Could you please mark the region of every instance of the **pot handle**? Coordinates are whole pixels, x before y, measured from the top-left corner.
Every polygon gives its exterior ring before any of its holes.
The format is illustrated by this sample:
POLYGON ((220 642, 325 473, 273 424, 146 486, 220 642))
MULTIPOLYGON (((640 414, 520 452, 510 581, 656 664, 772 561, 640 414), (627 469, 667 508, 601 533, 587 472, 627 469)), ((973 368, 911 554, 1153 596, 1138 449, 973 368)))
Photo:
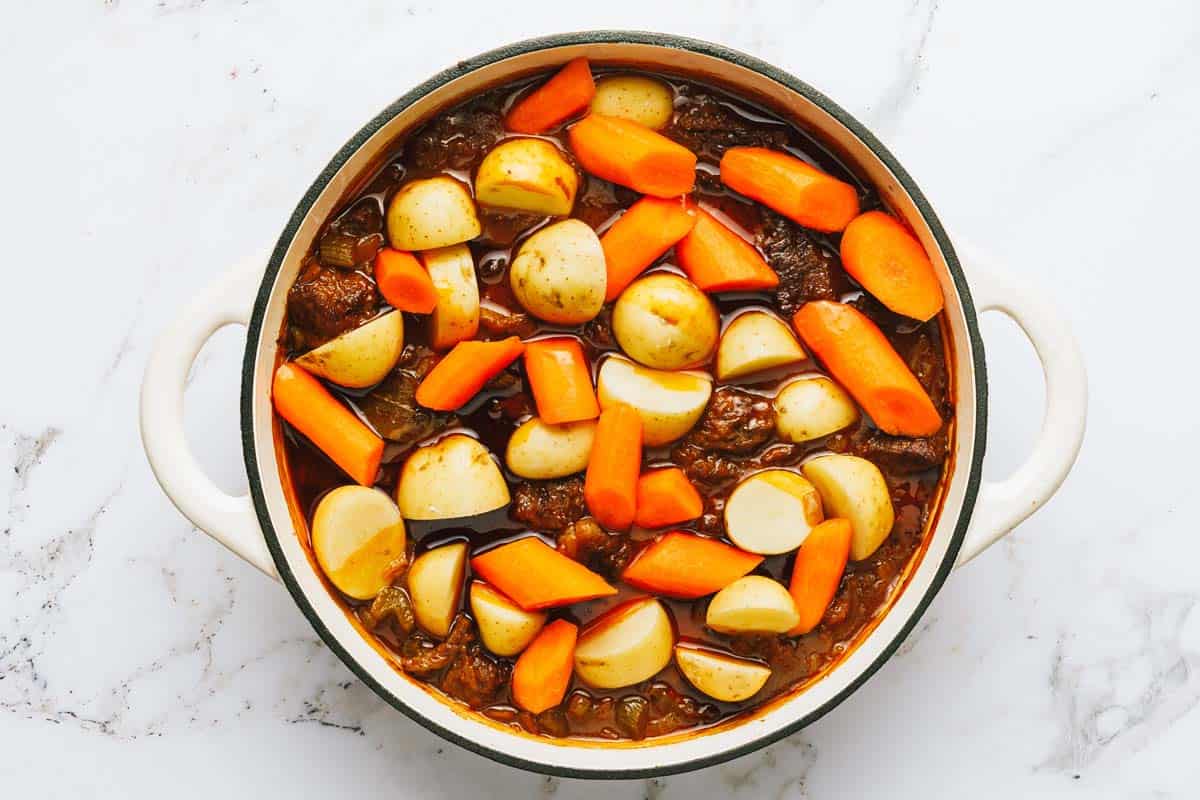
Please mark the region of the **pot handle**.
POLYGON ((1042 365, 1045 383, 1045 407, 1042 429, 1027 460, 1006 479, 982 484, 970 523, 955 566, 966 564, 1030 516, 1057 491, 1076 460, 1085 432, 1087 411, 1087 379, 1082 353, 1065 319, 1040 288, 1023 277, 1019 282, 989 268, 986 258, 972 248, 958 248, 969 269, 971 289, 977 311, 999 310, 1015 321, 1030 341, 1042 365))
POLYGON ((182 514, 195 525, 267 575, 278 577, 249 496, 232 496, 219 489, 203 471, 188 445, 183 424, 184 392, 192 363, 205 342, 219 329, 229 324, 247 325, 267 257, 265 253, 243 261, 194 298, 160 336, 147 363, 140 399, 140 426, 144 449, 151 467, 164 492, 182 514))

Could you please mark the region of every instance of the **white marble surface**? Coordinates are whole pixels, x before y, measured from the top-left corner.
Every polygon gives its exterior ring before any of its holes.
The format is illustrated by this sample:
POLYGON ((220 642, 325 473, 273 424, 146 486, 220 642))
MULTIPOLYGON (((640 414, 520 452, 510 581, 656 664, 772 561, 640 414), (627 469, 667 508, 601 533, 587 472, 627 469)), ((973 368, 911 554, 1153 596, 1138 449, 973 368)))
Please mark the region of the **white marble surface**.
MULTIPOLYGON (((10 6, 1 53, 4 253, 0 330, 8 346, 0 408, 0 528, 0 784, 6 797, 112 797, 348 793, 363 797, 532 797, 677 798, 1016 797, 1193 798, 1200 782, 1200 544, 1196 404, 1196 185, 1200 180, 1200 12, 1194 0, 1125 3, 771 0, 731 2, 478 3, 380 2, 303 7, 292 2, 99 1, 10 6), (149 346, 178 306, 239 255, 273 240, 300 194, 346 136, 399 93, 459 58, 529 35, 602 26, 670 30, 740 47, 809 80, 874 128, 913 173, 950 226, 995 252, 1013 274, 1038 278, 1074 325, 1089 359, 1093 412, 1080 463, 1058 497, 1007 540, 951 579, 902 653, 837 711, 790 740, 722 767, 657 781, 602 785, 544 778, 496 765, 440 741, 377 700, 322 646, 284 592, 193 529, 161 495, 144 460, 136 430, 136 394, 149 346)), ((242 332, 221 332, 199 357, 188 397, 189 431, 202 460, 225 489, 243 487, 235 398, 242 332)), ((994 400, 988 472, 997 477, 1018 463, 1037 430, 1041 382, 1029 348, 1004 319, 985 318, 994 400)))

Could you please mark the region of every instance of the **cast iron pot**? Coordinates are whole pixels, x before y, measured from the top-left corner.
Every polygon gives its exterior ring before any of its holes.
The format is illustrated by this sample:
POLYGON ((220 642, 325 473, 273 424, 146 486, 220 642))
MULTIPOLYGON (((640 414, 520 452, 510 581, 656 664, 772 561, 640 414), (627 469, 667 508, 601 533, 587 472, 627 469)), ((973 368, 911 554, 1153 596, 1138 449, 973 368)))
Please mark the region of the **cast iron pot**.
POLYGON ((141 399, 141 428, 148 459, 166 494, 189 520, 265 573, 282 581, 322 639, 355 674, 391 705, 443 738, 502 762, 541 772, 577 777, 622 778, 658 776, 711 765, 751 752, 806 726, 836 706, 881 667, 908 634, 952 570, 971 559, 1035 511, 1059 487, 1074 461, 1086 426, 1086 380, 1081 355, 1068 328, 1044 294, 985 269, 978 254, 963 248, 967 270, 920 188, 874 135, 836 104, 797 78, 750 56, 709 43, 661 34, 605 31, 559 35, 517 43, 462 62, 407 93, 353 135, 304 194, 269 256, 249 259, 199 295, 162 336, 148 364, 141 399), (589 742, 533 737, 470 713, 396 670, 354 627, 316 573, 302 543, 282 485, 269 391, 288 290, 323 220, 345 199, 357 177, 413 125, 485 88, 557 66, 584 54, 599 66, 628 65, 687 76, 721 86, 768 107, 808 130, 878 188, 889 207, 907 221, 931 256, 942 284, 951 349, 957 430, 942 507, 925 549, 887 613, 847 657, 804 691, 776 700, 753 714, 705 730, 641 742, 589 742), (987 378, 977 315, 991 308, 1013 317, 1031 341, 1046 375, 1046 406, 1042 431, 1027 461, 1004 482, 980 484, 987 435, 987 378), (230 497, 205 476, 186 444, 182 411, 185 380, 197 352, 215 330, 233 322, 248 327, 241 388, 241 429, 250 496, 230 497))

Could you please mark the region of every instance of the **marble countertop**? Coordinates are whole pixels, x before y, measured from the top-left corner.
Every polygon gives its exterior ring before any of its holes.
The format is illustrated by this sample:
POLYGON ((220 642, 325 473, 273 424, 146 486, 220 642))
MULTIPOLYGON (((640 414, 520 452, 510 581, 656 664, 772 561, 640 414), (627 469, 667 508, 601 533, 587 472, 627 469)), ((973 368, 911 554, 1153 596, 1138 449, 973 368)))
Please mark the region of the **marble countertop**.
MULTIPOLYGON (((1012 797, 1192 798, 1200 781, 1200 527, 1194 451, 1197 447, 1195 187, 1200 175, 1200 5, 1184 0, 1129 5, 1037 2, 751 0, 714 4, 612 0, 601 4, 358 2, 319 7, 277 2, 95 0, 76 4, 27 3, 9 11, 0 62, 6 115, 0 131, 8 190, 0 201, 7 251, 0 324, 9 351, 0 411, 0 567, 0 783, 9 797, 192 797, 349 791, 356 797, 531 797, 678 798, 1012 797), (137 391, 150 345, 178 307, 240 255, 273 240, 303 189, 350 133, 398 94, 441 68, 502 43, 548 32, 603 27, 663 29, 721 42, 773 62, 825 91, 876 131, 916 178, 951 229, 993 252, 1011 274, 1038 279, 1074 326, 1089 361, 1092 413, 1081 459, 1059 495, 1033 519, 949 581, 902 652, 840 708, 804 731, 764 751, 706 771, 659 780, 600 785, 546 778, 497 765, 443 742, 383 704, 324 648, 284 591, 192 528, 160 493, 143 456, 136 426, 137 391)), ((227 328, 203 350, 187 394, 188 431, 204 465, 226 490, 244 488, 235 398, 244 332, 227 328)), ((992 386, 988 475, 1001 476, 1020 462, 1040 426, 1041 378, 1030 348, 1005 318, 984 318, 992 386)))

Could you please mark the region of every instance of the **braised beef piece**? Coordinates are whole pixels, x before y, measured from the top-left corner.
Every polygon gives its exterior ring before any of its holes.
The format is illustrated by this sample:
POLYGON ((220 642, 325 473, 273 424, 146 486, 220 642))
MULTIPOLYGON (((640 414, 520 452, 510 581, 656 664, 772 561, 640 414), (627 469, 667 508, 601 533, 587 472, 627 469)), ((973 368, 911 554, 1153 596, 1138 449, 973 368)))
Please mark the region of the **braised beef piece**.
POLYGON ((842 270, 837 257, 823 249, 802 227, 779 215, 764 208, 761 213, 761 224, 757 232, 757 243, 772 268, 779 276, 779 284, 772 292, 776 308, 789 319, 805 302, 821 299, 836 299, 835 272, 842 270))
POLYGON ((907 359, 909 367, 927 392, 943 420, 948 420, 953 416, 954 410, 950 397, 949 376, 940 337, 935 322, 925 324, 909 349, 907 359))
POLYGON ((515 486, 510 513, 511 518, 526 525, 535 530, 547 532, 558 532, 587 514, 583 493, 584 481, 580 475, 562 479, 539 481, 523 481, 515 486))
POLYGON ((360 406, 369 423, 385 438, 407 447, 432 436, 457 423, 457 418, 452 414, 429 410, 416 403, 415 394, 417 387, 439 359, 432 350, 421 345, 410 344, 405 346, 397 366, 392 373, 361 401, 360 406))
POLYGON ((872 295, 865 291, 849 303, 875 323, 886 334, 894 334, 906 328, 912 327, 914 321, 909 318, 891 311, 872 295))
POLYGON ((371 319, 378 312, 379 302, 374 283, 364 274, 323 266, 315 261, 310 260, 288 292, 287 305, 290 346, 297 350, 307 350, 320 346, 344 332, 351 330, 371 319))
POLYGON ((630 563, 641 547, 626 534, 606 532, 593 518, 586 517, 566 526, 557 537, 557 549, 565 555, 611 578, 615 578, 630 563))
POLYGON ((583 325, 582 335, 585 342, 596 350, 601 351, 613 349, 617 347, 612 327, 612 316, 613 304, 604 304, 598 315, 583 325))
POLYGON ((419 170, 435 172, 447 169, 462 170, 474 170, 483 159, 489 149, 501 139, 504 134, 502 116, 493 97, 486 95, 468 106, 452 110, 435 118, 410 139, 405 146, 405 161, 419 170))
POLYGON ((663 131, 665 135, 688 148, 703 160, 717 162, 728 148, 736 146, 748 146, 780 148, 787 144, 788 136, 784 126, 755 122, 743 116, 711 94, 684 92, 685 102, 672 121, 663 131))
POLYGON ((649 702, 649 718, 645 733, 649 736, 659 736, 703 723, 715 722, 720 716, 719 708, 710 703, 703 703, 681 693, 664 681, 655 681, 647 687, 645 694, 649 702))
POLYGON ((369 605, 359 610, 358 615, 361 622, 369 630, 374 630, 390 618, 398 630, 406 635, 412 632, 415 626, 415 614, 408 593, 400 587, 389 586, 382 589, 369 605))
POLYGON ((701 448, 723 453, 744 454, 760 446, 772 436, 775 428, 775 415, 770 399, 730 386, 721 386, 715 390, 703 415, 697 424, 684 439, 685 443, 701 448))
POLYGON ((368 197, 357 202, 322 234, 318 244, 318 257, 324 264, 345 268, 369 264, 383 245, 383 216, 378 200, 368 197))
POLYGON ((855 430, 838 434, 830 438, 827 443, 830 450, 840 453, 849 453, 872 461, 884 471, 904 475, 939 467, 945 459, 948 445, 945 433, 941 432, 933 436, 920 438, 893 436, 862 424, 855 430))
POLYGON ((628 208, 639 196, 631 190, 588 175, 577 197, 573 214, 594 229, 598 228, 620 210, 628 208))
POLYGON ((498 311, 485 306, 480 308, 479 326, 486 336, 480 338, 505 338, 509 336, 516 336, 526 338, 534 334, 538 327, 537 322, 526 313, 498 311))
POLYGON ((420 676, 428 676, 450 665, 468 645, 475 641, 476 633, 471 618, 460 612, 453 621, 447 636, 442 642, 435 642, 419 631, 407 638, 402 646, 401 666, 408 673, 420 676))
POLYGON ((492 209, 485 206, 480 208, 480 216, 482 231, 479 240, 480 246, 495 248, 509 248, 529 229, 546 219, 545 215, 526 213, 522 213, 492 209))
POLYGON ((475 642, 462 649, 443 675, 440 686, 444 692, 476 709, 483 707, 493 702, 510 677, 510 668, 485 652, 479 643, 475 642))

